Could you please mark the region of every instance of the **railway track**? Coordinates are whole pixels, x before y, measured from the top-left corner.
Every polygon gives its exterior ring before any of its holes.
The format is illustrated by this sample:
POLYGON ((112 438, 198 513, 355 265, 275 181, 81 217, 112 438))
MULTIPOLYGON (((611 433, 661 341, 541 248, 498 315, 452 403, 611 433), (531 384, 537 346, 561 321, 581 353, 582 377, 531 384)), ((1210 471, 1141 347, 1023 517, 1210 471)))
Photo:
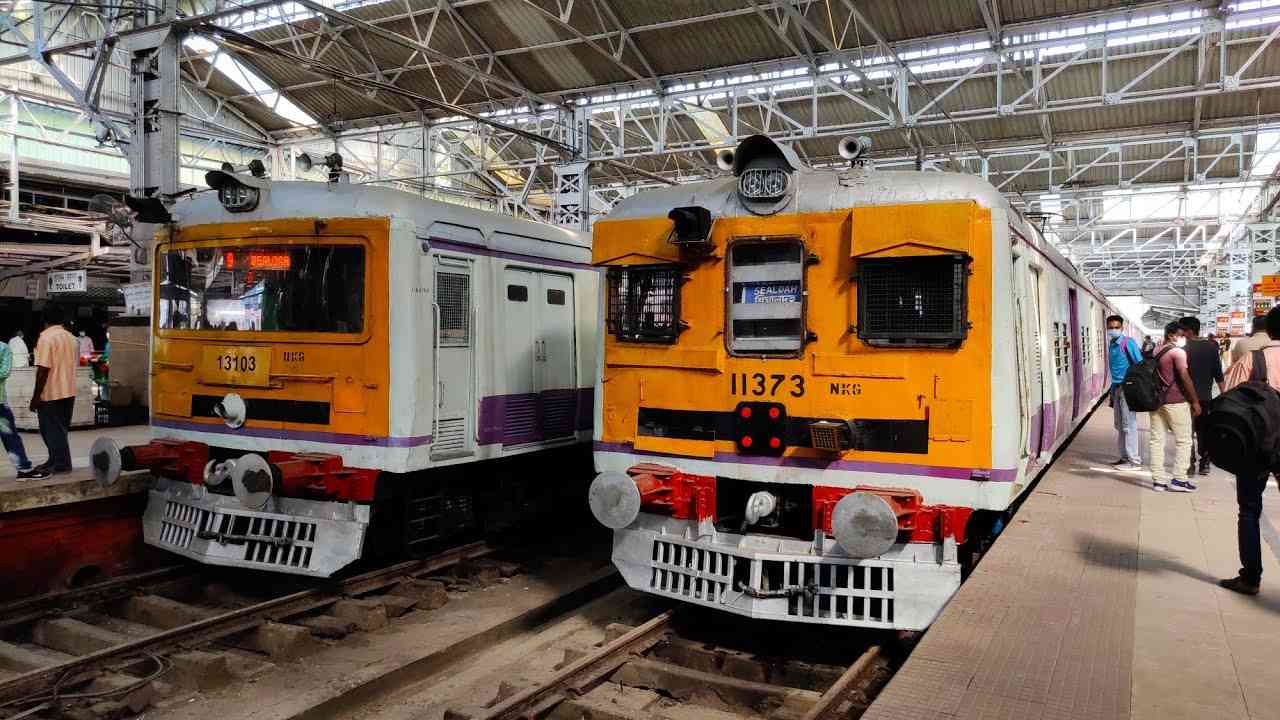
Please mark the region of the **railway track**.
POLYGON ((889 676, 889 663, 878 644, 865 646, 847 667, 789 657, 770 657, 697 639, 696 622, 677 623, 679 610, 666 610, 637 627, 610 625, 604 643, 584 653, 568 649, 564 661, 536 683, 520 687, 503 684, 492 701, 481 707, 454 707, 445 712, 445 720, 582 720, 621 720, 698 718, 775 718, 779 720, 829 720, 859 716, 889 676))
MULTIPOLYGON (((67 703, 94 710, 80 713, 88 718, 115 714, 122 703, 135 713, 147 705, 149 684, 164 674, 197 687, 246 666, 255 657, 271 660, 290 660, 318 645, 316 638, 338 638, 357 630, 370 630, 416 607, 437 607, 446 601, 445 583, 427 578, 452 567, 469 566, 495 551, 491 546, 477 541, 424 559, 403 562, 343 579, 320 583, 263 599, 244 595, 221 584, 202 586, 198 569, 175 566, 90 587, 51 594, 0 607, 0 719, 13 720, 63 712, 67 703)), ((486 572, 496 577, 502 567, 487 560, 486 572)))

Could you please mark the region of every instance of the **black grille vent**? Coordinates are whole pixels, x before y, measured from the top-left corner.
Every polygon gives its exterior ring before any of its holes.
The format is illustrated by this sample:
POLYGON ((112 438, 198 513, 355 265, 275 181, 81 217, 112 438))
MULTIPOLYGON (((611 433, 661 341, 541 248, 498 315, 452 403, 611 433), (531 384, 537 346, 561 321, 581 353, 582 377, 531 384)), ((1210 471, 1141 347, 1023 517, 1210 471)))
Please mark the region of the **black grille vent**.
POLYGON ((961 343, 967 334, 967 282, 969 258, 962 256, 930 256, 922 257, 862 260, 859 264, 858 283, 858 337, 871 345, 922 345, 945 346, 961 343))
POLYGON ((679 267, 665 266, 635 266, 610 268, 608 272, 608 317, 609 329, 618 339, 645 342, 674 342, 680 332, 679 311, 679 288, 682 280, 679 267))

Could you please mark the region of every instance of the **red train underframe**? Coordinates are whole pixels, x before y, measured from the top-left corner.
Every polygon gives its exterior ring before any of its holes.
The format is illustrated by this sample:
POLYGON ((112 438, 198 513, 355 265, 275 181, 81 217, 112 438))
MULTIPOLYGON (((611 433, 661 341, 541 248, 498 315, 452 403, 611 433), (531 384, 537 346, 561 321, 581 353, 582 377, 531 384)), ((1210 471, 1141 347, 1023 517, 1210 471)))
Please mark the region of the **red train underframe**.
MULTIPOLYGON (((379 470, 346 467, 340 455, 270 451, 264 457, 272 468, 277 495, 315 500, 372 502, 379 470)), ((204 483, 204 469, 210 458, 209 446, 198 442, 166 440, 155 440, 145 445, 128 447, 122 450, 122 464, 125 470, 145 469, 167 478, 189 482, 198 485, 204 483)))
MULTIPOLYGON (((973 508, 941 505, 925 505, 921 494, 915 490, 866 486, 851 488, 824 486, 812 486, 812 527, 830 535, 832 512, 841 498, 853 492, 873 493, 885 499, 897 515, 900 541, 916 543, 937 543, 951 536, 960 544, 965 542, 968 521, 973 512, 973 508)), ((682 519, 715 520, 716 506, 716 477, 683 473, 676 468, 652 463, 642 463, 631 467, 627 471, 640 490, 642 510, 682 519)))

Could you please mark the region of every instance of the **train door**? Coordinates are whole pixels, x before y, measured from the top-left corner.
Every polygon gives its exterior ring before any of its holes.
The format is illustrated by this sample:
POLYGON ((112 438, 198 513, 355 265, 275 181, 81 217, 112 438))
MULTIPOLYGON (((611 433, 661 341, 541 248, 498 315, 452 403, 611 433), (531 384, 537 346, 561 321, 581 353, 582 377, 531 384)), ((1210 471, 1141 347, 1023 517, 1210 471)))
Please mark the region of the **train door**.
POLYGON ((1046 380, 1044 367, 1047 349, 1044 338, 1044 325, 1041 312, 1041 272, 1032 265, 1027 278, 1030 287, 1026 297, 1030 304, 1029 311, 1033 340, 1031 369, 1032 373, 1031 386, 1037 389, 1033 392, 1033 408, 1029 447, 1031 457, 1038 457, 1048 444, 1046 437, 1046 404, 1045 399, 1049 396, 1045 387, 1046 380))
POLYGON ((573 280, 571 276, 551 273, 538 273, 538 296, 534 304, 537 308, 537 341, 540 345, 540 359, 536 360, 538 379, 539 403, 539 422, 542 439, 547 440, 573 436, 577 422, 577 388, 573 280))
POLYGON ((471 455, 474 451, 474 439, 472 410, 475 406, 474 395, 474 325, 471 264, 463 260, 435 257, 435 299, 433 305, 435 328, 435 382, 436 407, 431 458, 442 459, 471 455))
POLYGON ((1036 323, 1029 317, 1027 293, 1029 275, 1025 258, 1015 254, 1013 267, 1014 301, 1013 315, 1016 348, 1015 362, 1018 379, 1018 390, 1019 408, 1022 421, 1020 427, 1024 434, 1020 436, 1020 456, 1034 456, 1033 439, 1039 432, 1036 422, 1039 399, 1038 386, 1033 384, 1039 382, 1037 352, 1033 344, 1036 339, 1027 325, 1036 323))
POLYGON ((502 323, 504 328, 503 342, 506 350, 502 363, 506 366, 506 380, 505 393, 502 398, 503 445, 511 445, 532 442, 538 439, 537 397, 539 349, 535 324, 535 310, 530 298, 537 298, 537 274, 531 271, 509 267, 504 270, 502 323))
POLYGON ((503 444, 510 445, 561 438, 573 435, 577 423, 576 354, 573 285, 571 276, 508 267, 505 271, 504 338, 507 350, 507 386, 503 401, 503 444))
POLYGON ((1072 384, 1072 420, 1079 416, 1083 388, 1082 345, 1078 340, 1081 336, 1080 328, 1077 289, 1069 288, 1068 293, 1069 331, 1067 337, 1072 340, 1070 349, 1072 384))

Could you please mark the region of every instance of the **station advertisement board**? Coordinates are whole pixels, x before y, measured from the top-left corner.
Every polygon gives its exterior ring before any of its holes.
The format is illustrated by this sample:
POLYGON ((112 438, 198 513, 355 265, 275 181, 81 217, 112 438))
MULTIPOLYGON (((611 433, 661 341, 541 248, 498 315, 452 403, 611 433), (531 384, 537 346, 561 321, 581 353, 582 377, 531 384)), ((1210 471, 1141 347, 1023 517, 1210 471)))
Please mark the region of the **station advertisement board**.
POLYGON ((1246 314, 1244 311, 1232 311, 1230 314, 1230 335, 1234 337, 1244 336, 1245 332, 1246 314))

